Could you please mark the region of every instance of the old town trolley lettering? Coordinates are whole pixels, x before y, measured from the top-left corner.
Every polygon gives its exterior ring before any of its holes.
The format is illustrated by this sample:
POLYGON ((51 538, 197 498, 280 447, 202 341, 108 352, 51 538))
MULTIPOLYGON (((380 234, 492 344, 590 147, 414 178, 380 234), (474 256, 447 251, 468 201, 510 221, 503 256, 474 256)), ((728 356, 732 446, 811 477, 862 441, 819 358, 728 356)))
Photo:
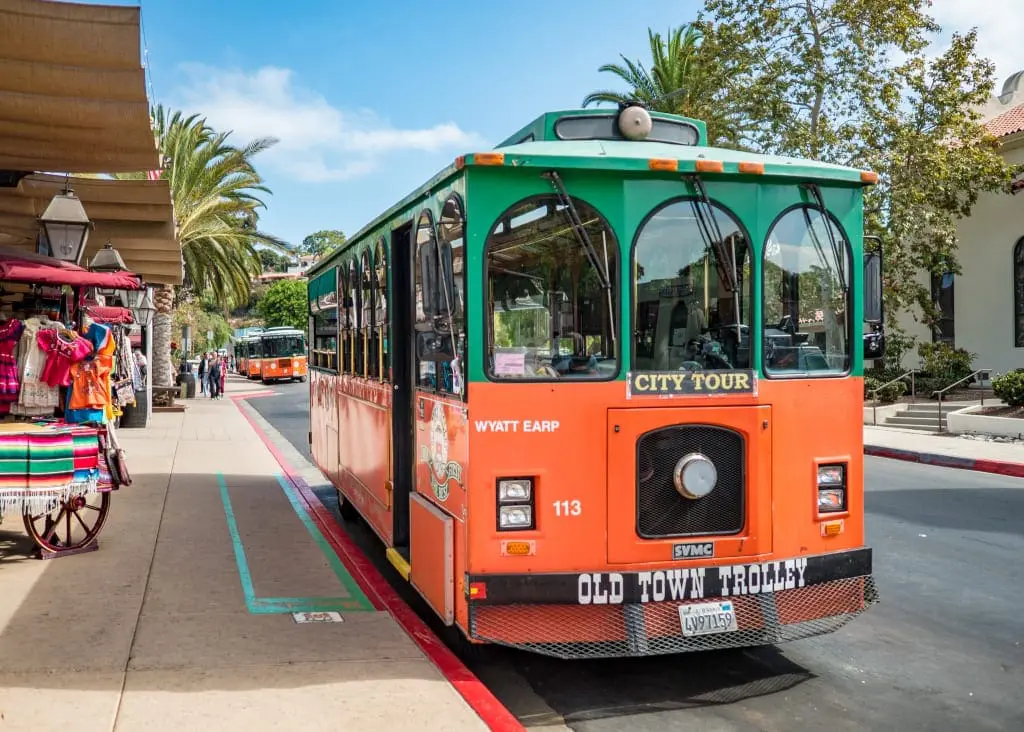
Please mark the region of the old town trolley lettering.
POLYGON ((709 395, 736 394, 756 394, 757 383, 755 373, 751 370, 725 370, 719 371, 634 372, 629 372, 627 397, 642 396, 709 395))
POLYGON ((631 574, 591 572, 577 577, 577 602, 582 605, 614 604, 693 600, 763 594, 805 587, 806 558, 742 565, 648 571, 631 574))

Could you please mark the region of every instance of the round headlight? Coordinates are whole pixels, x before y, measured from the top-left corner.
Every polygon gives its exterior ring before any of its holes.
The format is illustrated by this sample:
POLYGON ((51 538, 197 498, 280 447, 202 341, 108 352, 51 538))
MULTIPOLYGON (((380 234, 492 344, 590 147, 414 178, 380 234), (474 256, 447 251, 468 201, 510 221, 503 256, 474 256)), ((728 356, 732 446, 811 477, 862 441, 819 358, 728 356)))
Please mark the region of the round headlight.
POLYGON ((713 462, 703 454, 697 453, 692 453, 683 457, 676 465, 673 476, 675 488, 683 496, 690 499, 697 499, 702 498, 710 494, 717 484, 717 470, 713 462))

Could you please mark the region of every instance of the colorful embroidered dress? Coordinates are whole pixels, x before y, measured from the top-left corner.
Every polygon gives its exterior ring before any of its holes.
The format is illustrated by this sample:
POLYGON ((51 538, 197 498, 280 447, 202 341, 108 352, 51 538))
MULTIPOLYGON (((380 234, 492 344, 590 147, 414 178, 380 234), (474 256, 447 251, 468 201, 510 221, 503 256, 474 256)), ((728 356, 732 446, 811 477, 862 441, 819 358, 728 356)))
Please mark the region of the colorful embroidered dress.
POLYGON ((0 325, 0 414, 5 414, 9 412, 11 404, 17 400, 19 392, 19 381, 17 357, 15 352, 24 326, 20 320, 12 319, 0 325))
POLYGON ((69 391, 65 418, 68 423, 96 422, 103 423, 112 418, 112 406, 110 381, 116 344, 110 329, 102 325, 94 323, 88 329, 86 337, 96 351, 94 357, 75 364, 71 367, 72 387, 69 391))
POLYGON ((40 347, 48 356, 40 378, 45 383, 52 387, 67 386, 71 384, 71 365, 81 360, 94 350, 90 342, 76 335, 73 340, 67 339, 57 330, 45 330, 39 332, 37 339, 40 347))

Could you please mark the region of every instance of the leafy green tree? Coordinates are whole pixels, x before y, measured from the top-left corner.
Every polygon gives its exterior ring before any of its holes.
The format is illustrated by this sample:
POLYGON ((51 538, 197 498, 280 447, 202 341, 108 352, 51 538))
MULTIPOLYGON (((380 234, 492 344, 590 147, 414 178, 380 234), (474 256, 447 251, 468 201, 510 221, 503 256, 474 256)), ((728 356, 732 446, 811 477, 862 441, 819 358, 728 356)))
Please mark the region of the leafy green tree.
POLYGON ((232 330, 222 314, 211 311, 198 302, 181 303, 174 310, 172 332, 172 339, 184 347, 184 329, 186 325, 191 328, 191 355, 217 350, 225 346, 231 338, 232 330), (212 338, 207 338, 207 333, 212 333, 212 338))
POLYGON ((286 272, 291 260, 290 258, 272 250, 263 248, 258 250, 258 255, 261 262, 263 272, 286 272))
POLYGON ((288 326, 304 330, 307 325, 308 310, 307 285, 304 280, 280 280, 269 287, 264 296, 258 303, 258 311, 267 327, 288 326))
POLYGON ((1007 190, 1014 169, 1005 163, 974 110, 992 95, 993 65, 976 54, 976 33, 954 34, 946 52, 931 58, 926 48, 941 29, 926 12, 929 0, 764 0, 758 4, 740 0, 708 0, 697 25, 731 67, 739 72, 732 83, 745 92, 732 100, 742 118, 743 143, 758 151, 806 157, 878 172, 880 184, 867 190, 865 232, 880 236, 887 268, 885 299, 889 310, 921 304, 928 319, 934 319, 928 289, 918 282, 918 271, 956 271, 956 226, 959 219, 969 215, 980 192, 1007 190))
MULTIPOLYGON (((276 142, 266 137, 238 148, 228 143, 229 133, 217 133, 198 115, 185 116, 179 111, 169 111, 159 104, 153 111, 154 125, 159 147, 167 162, 159 175, 169 183, 184 264, 184 285, 177 297, 174 288, 166 285, 155 288, 154 347, 154 384, 170 385, 170 358, 175 301, 191 297, 212 295, 223 308, 247 301, 252 278, 260 274, 262 267, 255 245, 259 243, 281 251, 287 251, 284 241, 258 229, 258 211, 266 206, 259 195, 270 193, 251 160, 276 142)), ((131 173, 114 176, 127 179, 144 179, 147 173, 131 173)))
POLYGON ((611 73, 627 85, 627 91, 599 90, 588 94, 583 101, 583 106, 601 103, 622 104, 631 101, 639 101, 649 109, 703 120, 707 125, 710 144, 735 146, 738 141, 741 117, 734 113, 729 100, 733 87, 731 79, 738 74, 736 66, 741 57, 733 55, 719 57, 716 36, 706 37, 701 29, 692 24, 684 24, 669 31, 666 37, 652 30, 648 30, 651 55, 650 70, 640 61, 620 56, 622 63, 603 64, 598 71, 611 73))
POLYGON ((299 247, 299 251, 303 254, 320 257, 341 246, 346 241, 346 237, 344 233, 338 230, 320 230, 305 237, 299 247))

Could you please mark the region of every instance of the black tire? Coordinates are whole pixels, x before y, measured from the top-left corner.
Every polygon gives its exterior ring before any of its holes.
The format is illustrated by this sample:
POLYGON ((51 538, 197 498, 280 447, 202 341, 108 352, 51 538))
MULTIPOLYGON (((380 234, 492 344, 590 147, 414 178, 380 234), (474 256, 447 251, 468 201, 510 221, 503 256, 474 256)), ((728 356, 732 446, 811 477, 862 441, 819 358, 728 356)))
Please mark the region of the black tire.
POLYGON ((301 383, 305 383, 307 381, 307 377, 303 376, 302 376, 297 380, 301 383))
POLYGON ((344 521, 349 523, 357 521, 360 517, 360 515, 352 503, 346 500, 344 496, 340 491, 336 491, 339 505, 339 514, 344 521))

